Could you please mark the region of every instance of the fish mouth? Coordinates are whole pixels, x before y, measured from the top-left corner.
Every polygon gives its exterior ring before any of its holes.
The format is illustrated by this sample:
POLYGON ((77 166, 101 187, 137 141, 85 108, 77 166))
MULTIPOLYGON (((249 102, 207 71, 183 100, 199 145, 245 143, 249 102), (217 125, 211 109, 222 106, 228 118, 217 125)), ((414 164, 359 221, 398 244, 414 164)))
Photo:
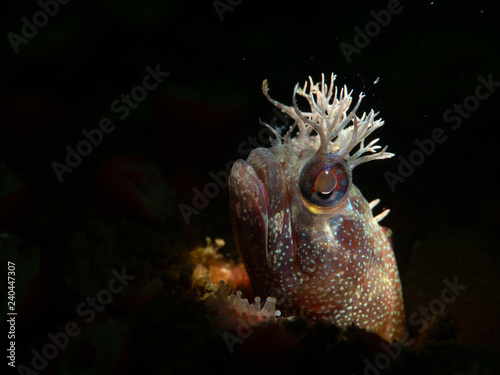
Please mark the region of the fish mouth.
POLYGON ((233 165, 229 182, 231 215, 235 239, 248 271, 254 267, 261 272, 270 273, 275 276, 284 276, 292 271, 294 261, 296 257, 296 249, 292 224, 289 195, 285 177, 279 160, 269 149, 259 148, 252 151, 246 161, 239 160, 233 165))
POLYGON ((250 164, 242 160, 237 160, 233 165, 229 179, 230 203, 230 213, 234 237, 239 252, 242 257, 248 272, 251 268, 250 264, 262 264, 267 262, 267 226, 268 210, 267 187, 257 174, 250 164))
POLYGON ((267 216, 268 198, 267 184, 259 177, 253 167, 245 161, 241 160, 237 160, 234 164, 231 171, 231 175, 229 179, 230 196, 232 200, 231 205, 234 203, 239 206, 243 205, 247 205, 249 210, 255 212, 259 212, 262 216, 267 216))

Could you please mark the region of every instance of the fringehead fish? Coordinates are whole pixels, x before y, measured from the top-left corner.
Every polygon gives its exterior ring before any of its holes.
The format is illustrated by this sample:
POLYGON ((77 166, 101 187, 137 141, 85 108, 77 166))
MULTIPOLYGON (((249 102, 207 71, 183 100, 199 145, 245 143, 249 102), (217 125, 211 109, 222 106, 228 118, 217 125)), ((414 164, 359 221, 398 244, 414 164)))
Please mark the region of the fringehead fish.
POLYGON ((345 86, 339 90, 334 84, 336 76, 332 74, 329 85, 323 75, 320 83, 314 83, 311 78, 301 87, 297 83, 293 93, 291 107, 270 98, 267 81, 263 81, 263 93, 272 104, 294 120, 294 125, 285 131, 269 127, 275 136, 270 148, 255 148, 246 160, 237 160, 233 166, 229 180, 231 217, 236 243, 248 273, 254 295, 265 297, 270 295, 279 296, 277 303, 282 315, 303 317, 307 319, 329 321, 341 327, 346 327, 352 324, 378 334, 391 342, 405 328, 405 319, 401 283, 392 245, 386 229, 378 224, 387 215, 388 209, 375 217, 371 211, 380 200, 368 202, 352 181, 353 170, 362 163, 394 156, 377 144, 378 138, 365 144, 365 139, 384 123, 373 110, 358 117, 357 112, 364 95, 360 94, 357 102, 351 110, 352 96, 345 86), (306 110, 298 109, 297 96, 304 98, 310 107, 306 110), (295 126, 298 132, 291 132, 295 126))

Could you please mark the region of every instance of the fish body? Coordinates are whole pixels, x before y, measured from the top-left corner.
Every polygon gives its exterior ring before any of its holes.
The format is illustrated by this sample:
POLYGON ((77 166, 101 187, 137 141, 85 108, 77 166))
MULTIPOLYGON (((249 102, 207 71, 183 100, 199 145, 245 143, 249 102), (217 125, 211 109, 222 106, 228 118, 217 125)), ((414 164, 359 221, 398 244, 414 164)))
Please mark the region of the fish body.
POLYGON ((311 320, 327 320, 343 328, 353 324, 378 334, 391 342, 405 328, 405 320, 401 284, 392 246, 384 228, 378 223, 387 212, 374 217, 371 210, 379 201, 369 203, 352 182, 352 171, 358 165, 367 161, 394 156, 384 149, 379 152, 376 139, 365 146, 364 139, 384 123, 372 111, 359 117, 355 116, 363 95, 352 111, 348 111, 353 99, 345 87, 339 91, 333 84, 336 76, 332 75, 330 84, 326 84, 323 76, 321 83, 315 83, 311 80, 302 87, 295 86, 292 106, 286 106, 270 98, 266 80, 263 85, 264 94, 279 109, 294 119, 299 133, 293 137, 290 129, 282 136, 280 129, 272 129, 276 137, 270 148, 258 148, 253 150, 246 161, 238 160, 233 166, 229 180, 230 196, 230 209, 236 243, 250 278, 254 295, 278 297, 277 303, 282 315, 302 316, 311 320), (296 99, 297 93, 309 102, 310 112, 299 110, 296 99))

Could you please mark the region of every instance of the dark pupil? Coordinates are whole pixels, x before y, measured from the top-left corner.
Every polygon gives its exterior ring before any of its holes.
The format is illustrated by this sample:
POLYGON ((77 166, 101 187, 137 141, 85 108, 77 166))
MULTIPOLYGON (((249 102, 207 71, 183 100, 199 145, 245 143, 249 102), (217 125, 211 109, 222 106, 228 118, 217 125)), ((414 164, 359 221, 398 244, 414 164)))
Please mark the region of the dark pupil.
POLYGON ((337 180, 334 174, 327 171, 322 171, 316 178, 314 185, 315 190, 318 192, 319 196, 323 198, 327 198, 334 191, 337 184, 337 180))

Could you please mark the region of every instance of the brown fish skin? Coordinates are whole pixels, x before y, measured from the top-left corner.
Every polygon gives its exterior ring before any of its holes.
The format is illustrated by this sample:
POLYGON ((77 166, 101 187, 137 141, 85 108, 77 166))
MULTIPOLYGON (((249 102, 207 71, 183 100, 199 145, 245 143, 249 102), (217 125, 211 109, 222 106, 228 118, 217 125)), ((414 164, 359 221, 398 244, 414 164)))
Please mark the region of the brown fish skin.
MULTIPOLYGON (((316 94, 316 101, 311 106, 311 112, 300 112, 296 106, 292 109, 268 98, 280 109, 294 118, 299 128, 299 134, 293 138, 288 134, 283 137, 275 130, 277 138, 271 148, 256 148, 245 161, 239 160, 234 164, 229 181, 230 195, 230 209, 236 243, 250 278, 254 296, 280 296, 276 305, 284 316, 300 315, 312 320, 327 320, 343 328, 353 324, 378 334, 390 342, 405 328, 404 304, 398 270, 390 240, 378 222, 383 217, 373 217, 372 210, 376 203, 370 205, 360 192, 352 183, 352 169, 362 162, 393 156, 383 150, 375 155, 361 156, 363 152, 375 152, 374 141, 365 147, 363 141, 372 131, 383 124, 381 120, 374 121, 373 110, 368 116, 356 117, 354 111, 347 115, 350 100, 346 88, 333 98, 332 89, 323 80, 321 86, 311 81, 309 101, 316 94), (361 152, 350 154, 354 145, 359 143, 361 152), (315 113, 314 105, 325 112, 315 113)), ((306 90, 299 91, 296 86, 295 93, 303 94, 306 90)), ((267 97, 267 84, 263 89, 267 97)))

